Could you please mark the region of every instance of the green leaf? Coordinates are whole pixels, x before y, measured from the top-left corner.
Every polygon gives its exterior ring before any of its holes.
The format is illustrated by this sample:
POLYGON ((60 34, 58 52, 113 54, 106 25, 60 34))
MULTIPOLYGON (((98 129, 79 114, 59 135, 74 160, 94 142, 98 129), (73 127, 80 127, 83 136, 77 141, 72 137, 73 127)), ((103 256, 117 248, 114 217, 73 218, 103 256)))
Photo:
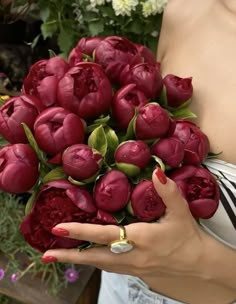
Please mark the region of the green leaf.
POLYGON ((117 223, 121 224, 125 218, 126 216, 125 210, 122 210, 118 211, 112 214, 115 219, 117 222, 117 223))
POLYGON ((70 175, 68 178, 68 180, 69 182, 75 185, 79 186, 83 186, 87 183, 73 179, 70 175))
POLYGON ((135 109, 135 113, 128 126, 127 131, 125 137, 121 140, 123 141, 130 140, 128 139, 133 139, 135 134, 134 128, 135 122, 137 115, 138 111, 139 110, 135 109))
POLYGON ((195 118, 197 117, 190 109, 186 108, 181 108, 181 109, 174 111, 172 111, 173 117, 173 118, 177 119, 178 118, 187 119, 191 118, 195 118))
POLYGON ((50 49, 48 50, 49 54, 49 58, 57 57, 57 54, 52 50, 50 49))
POLYGON ((46 156, 43 151, 40 150, 36 141, 31 131, 28 126, 24 123, 21 123, 24 129, 25 133, 30 145, 36 153, 39 159, 40 160, 44 163, 48 162, 47 161, 46 156))
POLYGON ((107 141, 109 151, 112 152, 114 152, 119 144, 119 140, 117 135, 116 134, 116 133, 111 127, 107 126, 105 128, 105 133, 107 141))
POLYGON ((106 135, 103 126, 99 126, 91 133, 88 139, 88 146, 89 146, 95 149, 103 155, 101 156, 105 156, 105 155, 107 151, 108 145, 106 135))
POLYGON ((130 177, 138 175, 140 173, 140 169, 139 167, 132 164, 122 163, 116 163, 117 168, 128 176, 130 176, 130 177))
POLYGON ((49 38, 51 38, 58 30, 58 24, 57 20, 52 20, 47 22, 46 22, 41 25, 41 32, 43 36, 44 39, 49 38))
POLYGON ((90 133, 95 129, 101 125, 104 126, 109 122, 110 118, 110 117, 108 114, 107 116, 99 118, 95 120, 94 121, 92 124, 88 125, 86 129, 87 133, 90 133))
POLYGON ((65 171, 64 173, 63 167, 59 166, 53 169, 43 177, 43 183, 46 183, 53 180, 63 179, 66 178, 65 171))
POLYGON ((163 171, 165 172, 165 168, 166 170, 165 165, 162 160, 158 157, 154 155, 152 155, 152 157, 155 161, 156 162, 157 162, 159 166, 162 170, 163 171))
POLYGON ((89 30, 91 34, 91 36, 95 36, 98 35, 104 31, 104 23, 101 21, 103 19, 98 20, 100 21, 92 22, 91 22, 88 24, 89 30))
POLYGON ((33 206, 33 204, 38 193, 38 191, 34 191, 31 195, 26 204, 25 209, 25 215, 29 214, 33 206))
POLYGON ((62 28, 58 36, 57 42, 60 49, 63 53, 68 54, 74 45, 74 34, 69 27, 69 29, 66 28, 68 27, 62 27, 62 28))

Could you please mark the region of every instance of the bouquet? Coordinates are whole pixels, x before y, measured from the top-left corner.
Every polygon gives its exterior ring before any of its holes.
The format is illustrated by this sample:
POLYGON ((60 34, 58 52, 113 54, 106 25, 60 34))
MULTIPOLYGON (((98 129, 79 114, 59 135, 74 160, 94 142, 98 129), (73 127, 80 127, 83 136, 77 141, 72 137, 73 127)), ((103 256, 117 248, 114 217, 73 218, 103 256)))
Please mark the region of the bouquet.
POLYGON ((59 223, 72 222, 121 225, 137 222, 155 222, 163 216, 166 208, 161 198, 155 190, 151 180, 152 173, 156 166, 160 166, 167 176, 176 182, 194 218, 210 218, 218 208, 219 190, 215 178, 202 164, 209 154, 209 141, 207 135, 190 119, 195 117, 188 107, 193 93, 192 77, 183 78, 171 74, 161 77, 160 66, 151 50, 144 45, 136 44, 121 36, 108 36, 104 38, 98 37, 85 37, 80 39, 66 60, 51 53, 51 58, 38 61, 30 69, 24 81, 21 95, 8 100, 0 107, 0 133, 10 143, 0 148, 0 190, 15 194, 30 193, 25 209, 25 216, 22 220, 20 230, 26 240, 34 249, 43 252, 51 248, 71 248, 87 246, 85 241, 66 238, 52 234, 52 228, 59 223))

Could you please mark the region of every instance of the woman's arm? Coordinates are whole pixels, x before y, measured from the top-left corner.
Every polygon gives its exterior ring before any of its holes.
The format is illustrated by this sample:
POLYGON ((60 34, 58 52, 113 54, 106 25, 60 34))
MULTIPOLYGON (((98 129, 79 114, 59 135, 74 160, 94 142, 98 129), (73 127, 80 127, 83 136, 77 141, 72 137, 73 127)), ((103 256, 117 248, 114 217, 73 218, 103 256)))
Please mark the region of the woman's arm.
POLYGON ((217 283, 226 287, 231 288, 235 290, 235 298, 236 296, 236 250, 230 248, 209 236, 204 237, 204 243, 205 248, 203 252, 204 253, 200 261, 199 269, 200 271, 200 277, 213 283, 217 283))

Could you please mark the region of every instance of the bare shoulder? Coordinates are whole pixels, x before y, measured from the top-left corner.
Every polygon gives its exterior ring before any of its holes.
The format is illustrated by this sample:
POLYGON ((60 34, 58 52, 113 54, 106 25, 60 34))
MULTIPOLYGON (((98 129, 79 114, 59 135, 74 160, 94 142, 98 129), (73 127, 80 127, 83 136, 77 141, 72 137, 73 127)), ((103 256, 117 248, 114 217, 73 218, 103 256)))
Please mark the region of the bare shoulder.
POLYGON ((175 41, 177 41, 179 36, 185 35, 185 30, 191 26, 195 21, 196 23, 200 16, 206 12, 211 4, 214 0, 206 0, 202 1, 194 0, 169 0, 167 5, 164 11, 158 49, 157 57, 160 62, 165 50, 169 45, 175 41))

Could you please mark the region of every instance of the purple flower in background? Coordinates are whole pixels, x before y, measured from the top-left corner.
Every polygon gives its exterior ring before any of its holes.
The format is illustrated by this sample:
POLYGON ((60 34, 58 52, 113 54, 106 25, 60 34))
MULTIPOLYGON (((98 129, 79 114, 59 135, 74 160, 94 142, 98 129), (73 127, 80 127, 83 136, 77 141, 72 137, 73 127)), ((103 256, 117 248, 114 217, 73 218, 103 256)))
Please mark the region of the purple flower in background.
POLYGON ((10 278, 12 283, 14 283, 18 280, 19 276, 18 273, 13 273, 10 278))
POLYGON ((0 281, 4 278, 5 274, 5 273, 4 269, 0 268, 0 281))
POLYGON ((68 268, 65 272, 65 278, 67 282, 72 283, 76 282, 78 280, 79 276, 78 270, 77 272, 76 270, 72 268, 68 268))

